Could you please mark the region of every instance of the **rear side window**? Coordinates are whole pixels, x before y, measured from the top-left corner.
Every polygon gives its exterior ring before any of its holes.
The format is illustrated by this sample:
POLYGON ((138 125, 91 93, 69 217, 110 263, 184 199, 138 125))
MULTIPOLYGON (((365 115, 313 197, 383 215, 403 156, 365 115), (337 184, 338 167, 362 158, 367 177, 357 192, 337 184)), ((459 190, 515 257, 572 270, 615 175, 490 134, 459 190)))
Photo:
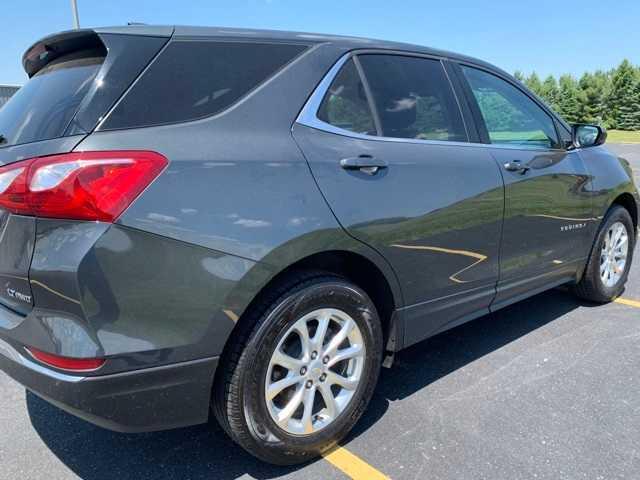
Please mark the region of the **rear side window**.
POLYGON ((323 100, 317 115, 319 119, 339 128, 362 134, 376 135, 375 125, 363 84, 353 60, 351 58, 342 68, 333 81, 323 100))
POLYGON ((227 108, 266 80, 307 48, 303 45, 204 41, 175 41, 170 43, 160 56, 148 69, 107 119, 101 130, 149 126, 193 120, 215 114, 227 108))
POLYGON ((361 63, 364 74, 368 82, 381 125, 383 136, 390 137, 430 140, 467 141, 467 135, 459 108, 441 62, 427 58, 393 55, 366 54, 358 57, 361 63))
POLYGON ((60 58, 45 67, 36 74, 0 109, 0 147, 51 139, 62 136, 88 91, 104 60, 104 55, 95 55, 94 51, 94 55, 78 58, 78 54, 60 58))
POLYGON ((462 69, 468 81, 484 120, 491 142, 495 144, 504 144, 538 148, 553 148, 559 145, 555 125, 551 117, 529 97, 516 87, 494 75, 478 69, 463 66, 462 69))

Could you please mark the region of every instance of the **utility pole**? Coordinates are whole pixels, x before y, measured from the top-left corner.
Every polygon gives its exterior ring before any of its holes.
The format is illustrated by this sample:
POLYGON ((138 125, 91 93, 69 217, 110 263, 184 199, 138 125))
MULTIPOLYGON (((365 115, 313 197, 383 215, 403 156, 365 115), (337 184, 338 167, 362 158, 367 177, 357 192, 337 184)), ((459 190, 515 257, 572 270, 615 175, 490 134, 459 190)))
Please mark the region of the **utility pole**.
POLYGON ((80 29, 78 10, 77 4, 77 0, 71 0, 71 4, 73 16, 74 28, 76 29, 80 29))

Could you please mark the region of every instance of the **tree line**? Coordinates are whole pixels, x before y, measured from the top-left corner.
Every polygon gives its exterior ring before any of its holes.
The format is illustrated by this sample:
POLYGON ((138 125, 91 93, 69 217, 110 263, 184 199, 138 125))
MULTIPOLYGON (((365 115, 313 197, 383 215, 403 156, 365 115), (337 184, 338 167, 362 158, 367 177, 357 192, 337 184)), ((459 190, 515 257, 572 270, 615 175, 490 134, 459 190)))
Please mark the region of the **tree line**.
POLYGON ((609 129, 630 130, 640 130, 640 68, 625 59, 618 67, 608 71, 599 70, 593 73, 585 73, 578 79, 568 74, 560 76, 558 80, 551 75, 542 81, 534 71, 528 77, 518 71, 513 75, 544 100, 569 123, 581 123, 600 124, 609 129))

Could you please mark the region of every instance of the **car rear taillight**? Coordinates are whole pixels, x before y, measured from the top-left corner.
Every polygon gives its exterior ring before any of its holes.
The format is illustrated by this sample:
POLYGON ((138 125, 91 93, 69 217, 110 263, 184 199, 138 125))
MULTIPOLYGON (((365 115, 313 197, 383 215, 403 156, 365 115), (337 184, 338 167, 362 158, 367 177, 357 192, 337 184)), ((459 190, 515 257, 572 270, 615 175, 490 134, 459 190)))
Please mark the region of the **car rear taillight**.
POLYGON ((68 371, 83 372, 97 370, 105 364, 105 359, 99 358, 74 358, 55 355, 43 352, 31 347, 26 349, 35 359, 49 366, 68 371))
POLYGON ((146 151, 107 151, 71 153, 31 159, 18 162, 0 168, 0 207, 8 210, 14 213, 42 217, 113 222, 161 172, 168 163, 167 159, 158 153, 146 151))

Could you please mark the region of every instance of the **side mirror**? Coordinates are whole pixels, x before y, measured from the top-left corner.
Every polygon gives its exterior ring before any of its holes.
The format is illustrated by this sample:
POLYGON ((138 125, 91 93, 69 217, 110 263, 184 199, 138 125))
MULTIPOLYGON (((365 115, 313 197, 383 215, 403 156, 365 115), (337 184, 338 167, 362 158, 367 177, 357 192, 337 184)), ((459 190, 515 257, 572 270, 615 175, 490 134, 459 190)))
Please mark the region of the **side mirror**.
POLYGON ((607 136, 606 130, 602 127, 596 125, 578 124, 574 124, 572 127, 572 141, 575 148, 583 148, 601 145, 605 143, 607 136))

